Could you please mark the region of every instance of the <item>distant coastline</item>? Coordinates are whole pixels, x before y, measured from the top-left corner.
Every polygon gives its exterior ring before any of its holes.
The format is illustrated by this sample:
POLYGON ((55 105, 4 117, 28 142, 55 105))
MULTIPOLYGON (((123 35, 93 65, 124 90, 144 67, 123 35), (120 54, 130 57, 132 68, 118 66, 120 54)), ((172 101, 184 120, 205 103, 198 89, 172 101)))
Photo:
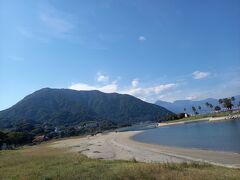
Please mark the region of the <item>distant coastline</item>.
POLYGON ((181 121, 168 122, 164 122, 158 123, 157 127, 167 126, 172 125, 183 124, 194 123, 206 121, 212 122, 217 121, 229 120, 236 119, 240 118, 240 114, 235 114, 237 115, 233 115, 218 117, 210 117, 202 118, 191 120, 184 120, 184 119, 181 121))

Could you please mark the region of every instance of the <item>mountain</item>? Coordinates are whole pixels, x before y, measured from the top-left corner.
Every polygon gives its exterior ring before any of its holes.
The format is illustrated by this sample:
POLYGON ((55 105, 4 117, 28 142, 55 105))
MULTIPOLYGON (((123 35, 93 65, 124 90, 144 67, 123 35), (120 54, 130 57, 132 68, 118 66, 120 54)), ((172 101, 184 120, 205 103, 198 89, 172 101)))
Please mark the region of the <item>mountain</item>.
POLYGON ((10 108, 0 112, 0 128, 6 128, 11 127, 22 121, 27 121, 33 124, 44 124, 48 123, 55 126, 62 125, 76 125, 82 122, 94 121, 96 122, 105 120, 117 123, 133 123, 143 121, 162 121, 174 115, 173 113, 166 109, 157 105, 148 103, 129 95, 125 95, 114 93, 105 93, 98 91, 79 91, 67 89, 56 89, 44 88, 29 95, 10 108))
MULTIPOLYGON (((205 103, 207 102, 212 104, 214 106, 218 106, 222 107, 222 105, 220 106, 218 102, 218 99, 210 98, 206 99, 197 101, 187 100, 179 100, 172 102, 168 102, 159 100, 154 103, 162 107, 164 107, 175 113, 179 113, 184 112, 184 108, 186 108, 186 112, 190 114, 192 114, 193 113, 192 108, 192 106, 195 106, 199 112, 198 107, 198 106, 202 106, 201 107, 200 113, 206 113, 211 111, 210 108, 206 107, 205 103)), ((235 103, 233 104, 237 105, 239 103, 240 99, 240 95, 234 96, 235 98, 235 103)))

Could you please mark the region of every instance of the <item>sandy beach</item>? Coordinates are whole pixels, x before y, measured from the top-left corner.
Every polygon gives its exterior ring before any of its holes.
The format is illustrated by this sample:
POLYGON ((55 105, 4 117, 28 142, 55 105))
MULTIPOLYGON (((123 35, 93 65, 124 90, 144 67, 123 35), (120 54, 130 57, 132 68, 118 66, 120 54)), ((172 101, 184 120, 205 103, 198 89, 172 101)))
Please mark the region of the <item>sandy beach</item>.
POLYGON ((56 148, 65 148, 72 152, 76 152, 81 153, 91 158, 111 160, 134 160, 145 162, 174 163, 189 162, 204 162, 223 166, 236 168, 240 168, 240 154, 236 153, 215 151, 202 150, 196 149, 188 149, 184 148, 170 147, 144 143, 135 141, 130 138, 142 131, 129 131, 127 132, 113 132, 106 134, 99 134, 95 136, 82 137, 62 140, 57 141, 52 143, 50 146, 56 148))

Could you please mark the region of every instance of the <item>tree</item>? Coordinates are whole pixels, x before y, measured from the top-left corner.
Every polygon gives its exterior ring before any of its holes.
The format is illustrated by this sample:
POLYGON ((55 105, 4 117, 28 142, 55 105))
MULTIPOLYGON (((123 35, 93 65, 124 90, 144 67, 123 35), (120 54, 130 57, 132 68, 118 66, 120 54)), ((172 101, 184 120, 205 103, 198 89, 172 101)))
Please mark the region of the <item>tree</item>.
POLYGON ((220 111, 221 109, 221 107, 219 106, 215 106, 214 110, 216 111, 220 111))
POLYGON ((198 107, 200 113, 201 109, 201 106, 200 105, 198 107))
POLYGON ((226 108, 231 110, 233 105, 232 102, 231 98, 224 98, 223 101, 223 106, 226 108))
POLYGON ((207 102, 205 103, 206 107, 209 107, 209 103, 207 102))
POLYGON ((30 134, 23 132, 11 132, 7 133, 7 143, 9 144, 13 144, 18 145, 25 144, 31 142, 32 138, 30 135, 30 134))
POLYGON ((213 109, 213 105, 209 103, 209 107, 210 107, 212 111, 213 109))
POLYGON ((0 144, 1 146, 4 142, 5 143, 7 136, 5 133, 0 131, 0 144))
POLYGON ((197 114, 196 111, 197 113, 196 108, 195 106, 194 106, 192 106, 192 109, 195 114, 197 114))
POLYGON ((218 101, 220 105, 223 104, 223 99, 219 99, 218 101))
POLYGON ((213 105, 210 103, 206 102, 205 105, 209 108, 210 108, 212 112, 213 109, 213 105))
POLYGON ((231 97, 231 101, 233 102, 233 107, 235 103, 234 104, 235 100, 235 97, 231 97))
POLYGON ((34 128, 35 127, 31 124, 32 123, 25 120, 21 120, 20 123, 16 124, 16 131, 19 132, 29 132, 33 130, 34 128))
POLYGON ((218 102, 220 106, 223 105, 223 99, 219 99, 218 102))

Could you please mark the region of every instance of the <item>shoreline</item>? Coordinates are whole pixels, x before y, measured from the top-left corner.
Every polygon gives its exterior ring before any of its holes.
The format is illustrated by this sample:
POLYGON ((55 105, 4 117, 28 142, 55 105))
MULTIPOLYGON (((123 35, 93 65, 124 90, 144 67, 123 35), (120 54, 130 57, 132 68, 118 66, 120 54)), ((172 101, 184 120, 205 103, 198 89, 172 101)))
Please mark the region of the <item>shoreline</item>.
POLYGON ((215 165, 233 168, 240 168, 240 154, 236 153, 229 152, 215 151, 195 149, 172 147, 165 146, 153 144, 149 144, 133 140, 132 137, 143 131, 128 131, 126 132, 111 132, 107 134, 99 134, 95 136, 82 137, 71 139, 62 140, 51 143, 50 147, 57 148, 64 148, 70 152, 74 152, 81 153, 91 158, 99 159, 112 160, 136 160, 142 162, 171 163, 196 162, 205 163, 209 163, 215 165))
POLYGON ((190 123, 205 122, 203 121, 210 122, 223 121, 232 120, 240 118, 240 115, 234 115, 232 116, 213 117, 209 117, 197 119, 191 120, 186 120, 175 122, 166 122, 158 123, 157 127, 167 126, 171 125, 186 124, 190 123))
POLYGON ((141 132, 137 132, 137 133, 130 136, 129 135, 129 140, 136 144, 136 143, 140 145, 141 146, 145 146, 148 148, 150 148, 155 151, 171 156, 181 158, 184 160, 188 160, 192 162, 196 162, 213 164, 214 165, 232 168, 240 168, 240 153, 234 152, 222 151, 208 150, 193 148, 185 148, 173 146, 167 146, 163 145, 153 144, 137 141, 131 138, 141 132))

